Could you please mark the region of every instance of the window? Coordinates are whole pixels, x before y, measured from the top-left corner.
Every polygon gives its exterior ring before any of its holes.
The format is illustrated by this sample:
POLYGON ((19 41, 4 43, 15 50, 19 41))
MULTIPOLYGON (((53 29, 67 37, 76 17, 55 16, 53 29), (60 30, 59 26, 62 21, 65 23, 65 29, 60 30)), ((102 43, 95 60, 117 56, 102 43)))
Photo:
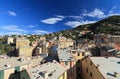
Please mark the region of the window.
POLYGON ((78 60, 78 63, 80 63, 80 60, 78 60))
POLYGON ((84 61, 87 62, 87 59, 84 61))
POLYGON ((82 56, 84 56, 84 52, 83 51, 82 56))
POLYGON ((90 75, 92 78, 92 73, 90 71, 90 75))
POLYGON ((68 65, 68 61, 65 61, 65 65, 68 65))
POLYGON ((88 68, 86 68, 86 72, 88 73, 88 68))
POLYGON ((80 56, 80 53, 78 53, 78 56, 80 56))
POLYGON ((92 62, 90 62, 90 65, 92 65, 92 62))

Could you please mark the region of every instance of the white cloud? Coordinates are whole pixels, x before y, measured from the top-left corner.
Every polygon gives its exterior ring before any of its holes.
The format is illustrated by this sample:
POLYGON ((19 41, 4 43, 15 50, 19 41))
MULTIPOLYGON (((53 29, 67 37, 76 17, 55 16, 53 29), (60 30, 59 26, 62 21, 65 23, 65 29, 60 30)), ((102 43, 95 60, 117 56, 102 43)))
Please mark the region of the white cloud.
POLYGON ((12 31, 18 31, 16 32, 20 31, 18 32, 24 32, 25 30, 24 29, 20 29, 18 26, 14 25, 9 25, 7 26, 1 26, 2 31, 3 30, 12 31))
POLYGON ((19 35, 24 33, 18 32, 0 32, 0 36, 5 35, 19 35))
POLYGON ((17 14, 16 13, 12 11, 8 11, 7 14, 10 16, 17 16, 17 14))
POLYGON ((33 25, 29 25, 28 27, 32 28, 37 26, 33 25))
POLYGON ((87 16, 91 17, 102 18, 107 16, 105 14, 102 10, 95 8, 93 12, 86 12, 86 10, 83 14, 83 16, 87 16))
POLYGON ((97 21, 91 21, 85 20, 87 21, 81 20, 79 21, 69 21, 65 23, 66 26, 77 27, 78 25, 82 25, 91 23, 95 23, 97 21))
POLYGON ((114 10, 118 7, 114 6, 113 7, 109 12, 107 16, 119 15, 119 13, 115 13, 114 10))
POLYGON ((33 32, 36 34, 45 34, 50 33, 48 31, 40 30, 34 30, 33 32))
POLYGON ((67 17, 77 19, 83 19, 83 17, 81 16, 76 16, 72 15, 67 17))
POLYGON ((56 24, 58 22, 63 20, 64 18, 64 16, 58 15, 55 16, 57 17, 48 18, 40 21, 46 24, 56 24))

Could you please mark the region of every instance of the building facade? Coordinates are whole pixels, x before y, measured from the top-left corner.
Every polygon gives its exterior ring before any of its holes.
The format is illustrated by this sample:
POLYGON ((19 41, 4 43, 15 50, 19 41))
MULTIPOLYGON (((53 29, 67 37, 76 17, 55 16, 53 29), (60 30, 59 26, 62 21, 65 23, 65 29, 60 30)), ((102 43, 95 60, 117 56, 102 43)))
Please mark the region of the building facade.
POLYGON ((85 58, 82 62, 82 75, 83 79, 120 79, 120 74, 119 76, 120 73, 120 69, 119 71, 120 68, 119 63, 118 63, 120 59, 115 57, 89 57, 85 58))
POLYGON ((21 46, 23 47, 19 47, 18 50, 18 56, 32 56, 33 51, 33 47, 31 46, 21 46))
POLYGON ((20 47, 25 46, 29 46, 30 42, 29 40, 23 37, 19 38, 17 38, 15 39, 16 45, 16 49, 18 49, 20 47))
POLYGON ((10 37, 8 37, 7 40, 7 44, 15 43, 14 42, 14 38, 10 37))
POLYGON ((59 61, 61 65, 63 65, 67 70, 67 76, 68 78, 66 79, 76 79, 76 60, 75 59, 70 52, 63 49, 58 49, 58 53, 57 51, 59 61))

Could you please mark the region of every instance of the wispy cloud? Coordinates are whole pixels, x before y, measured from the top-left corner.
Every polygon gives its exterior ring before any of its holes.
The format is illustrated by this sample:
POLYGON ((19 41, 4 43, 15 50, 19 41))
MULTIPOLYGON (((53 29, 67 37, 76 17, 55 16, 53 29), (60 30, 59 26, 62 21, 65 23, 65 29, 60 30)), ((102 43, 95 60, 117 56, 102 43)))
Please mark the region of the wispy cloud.
POLYGON ((7 14, 10 16, 17 16, 17 14, 16 13, 12 11, 8 11, 7 14))
POLYGON ((77 25, 82 25, 91 23, 95 23, 97 21, 91 21, 85 20, 87 21, 81 20, 79 21, 69 21, 65 23, 66 26, 70 26, 74 28, 75 27, 79 26, 77 25))
POLYGON ((36 34, 46 34, 50 32, 43 30, 42 30, 34 30, 33 32, 36 34))
POLYGON ((84 17, 83 18, 80 14, 80 16, 71 15, 67 17, 70 18, 79 19, 83 19, 84 17))
POLYGON ((97 8, 96 8, 91 12, 87 12, 85 9, 85 13, 84 11, 83 16, 88 16, 94 18, 102 18, 106 17, 105 13, 101 10, 97 8))
POLYGON ((27 27, 32 28, 37 27, 34 25, 30 25, 27 27))
POLYGON ((20 29, 18 26, 14 25, 9 25, 7 26, 1 26, 1 29, 4 30, 11 31, 24 32, 25 30, 24 29, 20 29))
POLYGON ((114 7, 111 9, 116 9, 117 7, 118 6, 113 6, 114 7))
POLYGON ((46 18, 48 19, 41 20, 41 22, 47 24, 52 24, 50 25, 55 24, 58 22, 63 20, 64 18, 64 16, 59 16, 61 15, 57 16, 59 15, 56 16, 51 18, 46 18))
POLYGON ((0 36, 5 35, 19 35, 24 33, 21 32, 0 32, 0 36))
POLYGON ((107 16, 119 15, 119 13, 115 13, 114 10, 118 7, 114 6, 113 7, 109 12, 107 16))

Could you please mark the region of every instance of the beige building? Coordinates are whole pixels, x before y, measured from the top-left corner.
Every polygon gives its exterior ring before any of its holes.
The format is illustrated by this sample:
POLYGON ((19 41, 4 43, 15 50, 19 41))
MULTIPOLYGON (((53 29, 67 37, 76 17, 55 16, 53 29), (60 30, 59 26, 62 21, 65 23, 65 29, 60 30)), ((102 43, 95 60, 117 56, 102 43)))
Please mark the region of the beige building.
POLYGON ((20 37, 22 38, 16 38, 15 43, 16 41, 16 49, 18 49, 20 47, 25 46, 29 46, 30 42, 29 40, 24 37, 20 37))
MULTIPOLYGON (((25 75, 24 76, 25 77, 23 78, 24 77, 22 76, 22 77, 21 79, 23 79, 31 79, 26 76, 30 76, 30 70, 34 69, 34 67, 39 66, 41 61, 42 61, 43 58, 39 56, 36 56, 32 57, 16 57, 4 59, 5 58, 0 58, 0 63, 1 61, 0 68, 0 79, 12 79, 14 78, 10 78, 13 77, 13 73, 15 75, 19 74, 19 73, 20 72, 21 72, 25 70, 27 71, 27 73, 23 74, 20 73, 20 76, 21 75, 25 75), (16 72, 17 72, 18 72, 17 74, 16 72)), ((19 75, 18 76, 17 78, 15 77, 14 79, 18 79, 19 79, 19 75)))
POLYGON ((21 46, 23 47, 19 47, 18 52, 18 56, 32 56, 33 51, 33 47, 31 46, 21 46))
POLYGON ((0 79, 9 79, 10 75, 16 72, 18 72, 24 70, 28 70, 30 65, 30 62, 26 62, 24 59, 16 58, 10 58, 8 59, 0 59, 0 63, 1 61, 0 66, 0 79))
POLYGON ((40 37, 40 41, 46 41, 46 37, 42 36, 40 37))
POLYGON ((58 44, 59 48, 66 48, 74 45, 74 41, 72 39, 68 39, 64 37, 59 37, 59 39, 58 44))
POLYGON ((10 37, 8 37, 7 40, 7 44, 15 43, 14 42, 14 38, 10 37))
POLYGON ((37 47, 35 50, 35 55, 41 54, 45 53, 43 54, 48 54, 49 50, 49 48, 45 47, 37 47))
POLYGON ((68 39, 66 40, 67 46, 68 47, 73 46, 74 45, 74 41, 72 39, 68 39))
POLYGON ((120 79, 120 65, 119 61, 120 63, 120 58, 112 57, 87 57, 89 58, 85 58, 82 62, 82 75, 83 79, 120 79))
POLYGON ((66 42, 66 38, 64 37, 59 37, 59 39, 58 44, 59 48, 66 48, 66 44, 67 46, 66 42))

